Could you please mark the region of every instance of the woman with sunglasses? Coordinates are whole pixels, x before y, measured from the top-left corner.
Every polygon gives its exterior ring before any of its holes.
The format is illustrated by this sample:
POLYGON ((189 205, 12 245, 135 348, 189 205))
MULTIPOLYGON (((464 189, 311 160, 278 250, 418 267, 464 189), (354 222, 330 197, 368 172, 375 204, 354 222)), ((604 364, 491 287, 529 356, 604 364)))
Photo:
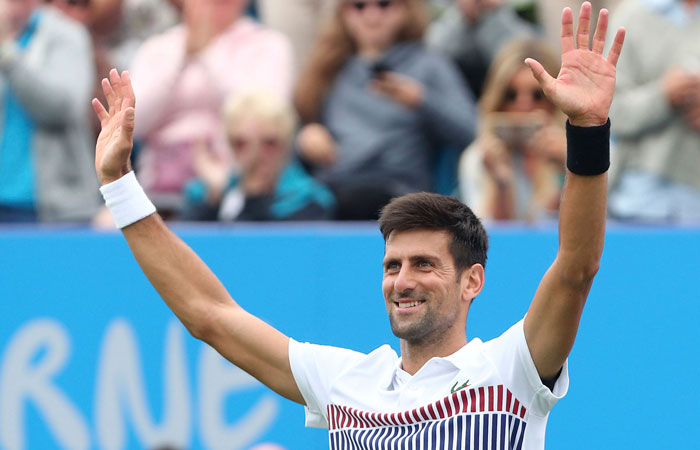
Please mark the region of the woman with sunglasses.
POLYGON ((462 198, 482 218, 496 220, 520 220, 533 221, 556 216, 563 179, 566 150, 565 121, 562 112, 546 98, 541 88, 524 61, 527 57, 537 59, 553 77, 559 72, 560 61, 545 40, 526 39, 509 42, 497 55, 489 70, 484 91, 479 103, 482 120, 477 139, 461 156, 459 171, 460 194, 462 198))
POLYGON ((341 0, 318 40, 296 88, 295 103, 305 124, 298 135, 297 144, 300 155, 317 177, 332 188, 338 201, 338 219, 372 219, 389 199, 406 193, 433 189, 433 162, 440 150, 447 147, 463 148, 473 139, 475 123, 474 102, 456 69, 443 57, 426 49, 421 41, 428 22, 425 2, 421 0, 341 0))

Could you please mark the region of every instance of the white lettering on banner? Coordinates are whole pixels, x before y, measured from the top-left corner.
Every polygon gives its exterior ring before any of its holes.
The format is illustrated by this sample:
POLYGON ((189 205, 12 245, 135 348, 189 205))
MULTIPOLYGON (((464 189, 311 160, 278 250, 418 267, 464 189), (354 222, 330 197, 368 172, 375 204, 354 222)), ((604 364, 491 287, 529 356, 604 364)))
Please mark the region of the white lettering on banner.
POLYGON ((252 377, 235 366, 227 362, 209 346, 203 346, 200 354, 199 367, 199 392, 201 399, 201 406, 199 410, 202 440, 205 446, 213 450, 237 450, 243 448, 252 443, 263 434, 274 423, 279 409, 278 401, 272 394, 267 394, 241 419, 237 423, 228 425, 224 423, 225 414, 224 410, 226 394, 231 394, 243 389, 260 387, 260 383, 252 377))
POLYGON ((80 450, 89 448, 89 433, 83 417, 67 396, 51 380, 65 365, 70 353, 70 344, 68 334, 62 325, 52 319, 38 319, 31 322, 18 331, 10 340, 4 357, 0 362, 0 447, 10 450, 21 450, 26 448, 25 435, 25 404, 31 402, 46 422, 60 447, 71 450, 80 450), (39 353, 41 360, 33 362, 39 353))
MULTIPOLYGON (((95 447, 107 450, 121 450, 127 447, 127 427, 132 427, 139 447, 147 448, 166 443, 185 448, 192 447, 192 435, 199 435, 202 446, 216 450, 237 450, 248 446, 260 438, 274 423, 279 413, 279 400, 271 394, 265 394, 239 419, 232 423, 226 423, 225 400, 243 390, 260 387, 259 382, 225 360, 204 343, 200 348, 197 371, 198 378, 199 420, 197 432, 192 429, 191 393, 189 389, 184 330, 176 320, 171 321, 167 328, 164 353, 162 418, 159 424, 154 424, 146 393, 155 389, 145 389, 138 343, 132 326, 124 319, 113 320, 107 327, 98 357, 94 402, 94 430, 71 400, 55 381, 68 362, 70 355, 70 335, 62 323, 49 319, 37 319, 23 325, 10 339, 0 361, 0 449, 5 450, 23 450, 32 444, 26 440, 36 430, 25 422, 26 406, 32 403, 60 449, 79 450, 92 448, 91 435, 96 437, 95 447)), ((80 388, 89 389, 92 385, 92 374, 83 374, 80 380, 71 380, 80 388)))
POLYGON ((103 342, 97 374, 95 401, 97 439, 100 447, 109 450, 118 450, 124 448, 126 437, 126 429, 122 407, 128 410, 133 420, 134 429, 144 447, 153 447, 166 442, 178 446, 187 446, 190 439, 190 405, 182 326, 172 321, 168 327, 165 349, 164 373, 163 418, 160 426, 155 425, 147 405, 138 349, 132 328, 125 320, 115 320, 108 326, 103 342))

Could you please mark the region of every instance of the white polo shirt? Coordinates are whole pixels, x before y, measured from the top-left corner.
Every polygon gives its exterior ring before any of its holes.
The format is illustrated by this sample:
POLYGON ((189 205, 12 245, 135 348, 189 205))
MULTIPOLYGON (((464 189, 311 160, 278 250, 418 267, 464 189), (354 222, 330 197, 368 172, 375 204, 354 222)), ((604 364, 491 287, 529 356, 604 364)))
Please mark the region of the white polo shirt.
POLYGON ((385 345, 366 355, 352 350, 297 342, 290 339, 289 353, 292 372, 306 403, 306 426, 329 429, 330 450, 377 449, 381 448, 414 449, 527 449, 544 449, 545 428, 549 412, 553 406, 568 390, 568 362, 564 366, 552 392, 542 384, 526 343, 522 319, 498 338, 485 342, 475 339, 453 354, 444 358, 431 358, 413 377, 401 369, 401 359, 389 345, 385 345))

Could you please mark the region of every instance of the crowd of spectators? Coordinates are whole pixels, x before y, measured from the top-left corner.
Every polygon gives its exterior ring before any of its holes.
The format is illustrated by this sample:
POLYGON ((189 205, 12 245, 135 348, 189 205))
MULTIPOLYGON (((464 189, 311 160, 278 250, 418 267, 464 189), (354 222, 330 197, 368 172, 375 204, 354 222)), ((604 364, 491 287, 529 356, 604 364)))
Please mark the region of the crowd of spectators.
MULTIPOLYGON (((90 113, 90 97, 100 96, 100 81, 112 67, 130 71, 137 100, 134 164, 138 177, 161 214, 168 220, 266 221, 271 220, 371 220, 390 198, 410 192, 430 190, 457 195, 485 219, 531 222, 556 218, 565 172, 566 145, 563 114, 550 103, 523 62, 526 57, 536 58, 555 77, 559 68, 558 19, 562 6, 578 6, 561 1, 465 0, 0 0, 0 222, 90 222, 99 227, 111 222, 101 205, 93 162, 93 148, 99 126, 90 113)), ((596 0, 593 6, 613 8, 611 27, 626 26, 628 35, 618 68, 618 87, 611 111, 613 139, 610 217, 636 223, 700 223, 700 0, 596 0)))

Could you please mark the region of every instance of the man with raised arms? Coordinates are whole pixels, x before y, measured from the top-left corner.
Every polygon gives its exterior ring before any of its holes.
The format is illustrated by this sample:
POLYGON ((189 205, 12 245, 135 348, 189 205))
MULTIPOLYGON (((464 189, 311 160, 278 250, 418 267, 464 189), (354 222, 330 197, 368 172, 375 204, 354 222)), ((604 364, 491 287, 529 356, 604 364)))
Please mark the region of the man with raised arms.
POLYGON ((486 342, 466 339, 466 319, 471 302, 482 290, 488 238, 480 222, 466 206, 451 198, 434 194, 413 194, 393 200, 383 211, 379 222, 385 241, 383 292, 392 330, 400 340, 401 358, 386 344, 367 355, 344 349, 297 342, 240 308, 202 260, 164 225, 133 176, 129 164, 134 122, 134 98, 128 74, 112 71, 103 86, 108 102, 108 111, 96 100, 92 103, 103 127, 97 143, 96 166, 106 202, 146 276, 192 335, 208 343, 222 355, 279 394, 305 406, 307 426, 328 427, 331 449, 419 448, 542 449, 548 412, 568 388, 567 358, 574 342, 581 314, 600 261, 604 242, 606 199, 606 172, 609 166, 609 110, 615 86, 615 67, 624 41, 624 29, 618 30, 607 58, 603 54, 609 13, 603 9, 589 50, 590 3, 581 6, 576 35, 570 8, 562 13, 562 69, 555 80, 534 59, 525 60, 550 100, 568 115, 568 172, 560 211, 560 246, 556 259, 543 278, 525 318, 497 338, 486 342))

